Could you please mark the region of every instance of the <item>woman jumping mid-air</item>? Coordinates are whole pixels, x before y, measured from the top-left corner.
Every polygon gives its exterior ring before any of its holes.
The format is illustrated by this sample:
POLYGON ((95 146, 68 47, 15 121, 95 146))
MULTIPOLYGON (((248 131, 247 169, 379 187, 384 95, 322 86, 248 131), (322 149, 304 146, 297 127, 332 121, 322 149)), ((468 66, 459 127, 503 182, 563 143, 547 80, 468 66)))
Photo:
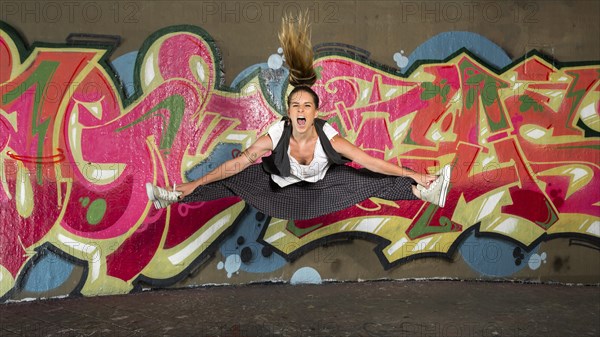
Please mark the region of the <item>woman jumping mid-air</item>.
POLYGON ((267 134, 261 136, 239 156, 226 162, 199 179, 179 185, 172 191, 150 184, 146 185, 148 196, 156 208, 164 208, 175 202, 184 203, 214 200, 237 195, 264 214, 285 219, 310 219, 344 209, 371 197, 393 200, 422 200, 444 207, 450 183, 451 167, 447 165, 443 167, 439 176, 418 173, 371 156, 339 135, 331 125, 318 117, 319 97, 310 87, 316 80, 316 74, 312 65, 313 57, 307 18, 300 17, 296 20, 284 19, 279 38, 284 48, 285 58, 290 70, 289 83, 294 87, 287 99, 287 116, 269 128, 267 134), (351 160, 365 168, 360 170, 343 165, 351 160), (260 157, 263 164, 254 164, 260 157), (270 150, 272 155, 263 158, 270 150))

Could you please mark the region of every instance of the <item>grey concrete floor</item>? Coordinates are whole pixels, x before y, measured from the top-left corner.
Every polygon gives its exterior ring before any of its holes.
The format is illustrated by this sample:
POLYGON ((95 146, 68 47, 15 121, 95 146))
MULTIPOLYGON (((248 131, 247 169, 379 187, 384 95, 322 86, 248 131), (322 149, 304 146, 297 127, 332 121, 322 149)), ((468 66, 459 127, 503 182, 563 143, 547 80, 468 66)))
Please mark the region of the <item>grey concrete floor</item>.
POLYGON ((159 290, 127 295, 71 298, 0 304, 0 336, 292 336, 428 336, 521 336, 600 336, 600 287, 534 284, 442 281, 410 281, 402 282, 382 281, 359 283, 336 283, 295 286, 282 284, 212 287, 176 290, 159 290))

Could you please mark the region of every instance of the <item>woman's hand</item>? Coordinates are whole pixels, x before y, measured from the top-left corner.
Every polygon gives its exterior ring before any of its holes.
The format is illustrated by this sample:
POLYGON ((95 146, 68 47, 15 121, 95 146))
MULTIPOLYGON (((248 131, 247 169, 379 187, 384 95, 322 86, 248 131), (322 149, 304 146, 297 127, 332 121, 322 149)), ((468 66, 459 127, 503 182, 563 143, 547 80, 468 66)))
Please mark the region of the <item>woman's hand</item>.
POLYGON ((189 182, 187 183, 183 183, 179 185, 176 185, 175 190, 181 193, 179 199, 182 199, 193 192, 198 186, 195 182, 189 182))
POLYGON ((413 179, 420 185, 426 188, 430 188, 429 187, 438 177, 439 176, 427 174, 417 174, 413 179))

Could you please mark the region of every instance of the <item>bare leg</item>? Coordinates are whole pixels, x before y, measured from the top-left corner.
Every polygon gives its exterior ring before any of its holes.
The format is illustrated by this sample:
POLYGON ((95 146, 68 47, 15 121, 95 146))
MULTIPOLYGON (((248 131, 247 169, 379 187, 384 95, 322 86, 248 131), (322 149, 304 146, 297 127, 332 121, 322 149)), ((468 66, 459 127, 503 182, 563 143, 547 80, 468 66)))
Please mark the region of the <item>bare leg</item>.
POLYGON ((412 187, 412 191, 413 193, 417 198, 422 200, 421 193, 417 188, 417 185, 413 185, 412 187))

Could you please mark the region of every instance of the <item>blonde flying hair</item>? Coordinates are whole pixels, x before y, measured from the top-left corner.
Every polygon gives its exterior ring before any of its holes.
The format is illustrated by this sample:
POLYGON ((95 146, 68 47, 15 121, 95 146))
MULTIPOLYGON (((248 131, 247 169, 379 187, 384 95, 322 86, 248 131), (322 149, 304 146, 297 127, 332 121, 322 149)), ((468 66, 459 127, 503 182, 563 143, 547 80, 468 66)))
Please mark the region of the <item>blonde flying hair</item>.
POLYGON ((289 82, 293 87, 304 86, 311 86, 317 81, 317 75, 313 66, 313 51, 311 41, 311 35, 309 22, 308 11, 301 13, 297 18, 287 14, 283 16, 281 29, 278 35, 282 48, 283 46, 285 60, 289 68, 289 82))

